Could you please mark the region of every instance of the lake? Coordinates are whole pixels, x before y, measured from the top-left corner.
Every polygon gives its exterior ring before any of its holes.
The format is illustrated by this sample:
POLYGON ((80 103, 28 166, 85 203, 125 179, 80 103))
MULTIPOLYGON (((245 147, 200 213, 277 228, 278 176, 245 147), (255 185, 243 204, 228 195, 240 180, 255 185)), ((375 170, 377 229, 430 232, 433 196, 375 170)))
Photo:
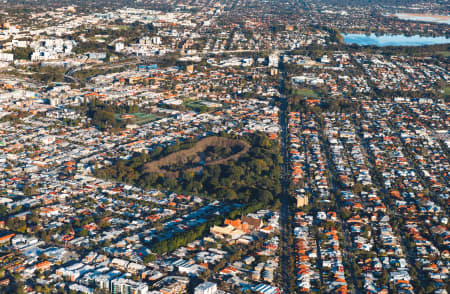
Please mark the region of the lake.
POLYGON ((450 43, 450 39, 443 37, 428 37, 416 35, 412 36, 398 35, 383 35, 377 36, 373 33, 369 35, 363 34, 342 34, 344 37, 344 42, 348 44, 355 44, 363 46, 370 45, 375 45, 380 47, 387 46, 421 46, 425 45, 446 44, 450 43))
POLYGON ((400 19, 415 21, 432 22, 437 23, 441 23, 450 24, 450 16, 442 15, 423 14, 407 13, 398 13, 396 14, 392 14, 389 16, 394 16, 399 18, 400 19))

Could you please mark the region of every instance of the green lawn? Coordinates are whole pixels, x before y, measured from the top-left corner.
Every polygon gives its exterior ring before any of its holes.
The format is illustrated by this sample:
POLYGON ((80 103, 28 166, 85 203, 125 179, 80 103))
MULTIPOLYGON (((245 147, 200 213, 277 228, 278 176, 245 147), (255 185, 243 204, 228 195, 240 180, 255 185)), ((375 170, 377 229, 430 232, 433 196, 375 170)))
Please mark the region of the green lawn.
POLYGON ((295 95, 309 97, 313 98, 317 98, 320 96, 316 92, 310 89, 294 89, 293 91, 295 95))
POLYGON ((450 51, 440 51, 439 53, 446 57, 449 57, 450 55, 450 51))
POLYGON ((202 101, 194 100, 185 100, 184 103, 185 107, 187 107, 196 111, 200 111, 202 110, 204 111, 209 109, 204 105, 200 103, 202 101))
MULTIPOLYGON (((149 114, 141 113, 137 112, 139 113, 134 113, 130 114, 133 115, 137 125, 138 123, 139 125, 154 121, 160 119, 164 117, 163 115, 157 114, 149 114)), ((121 114, 116 114, 116 117, 120 122, 121 118, 121 114)))
POLYGON ((211 107, 211 108, 201 103, 205 100, 195 100, 187 99, 185 100, 184 101, 184 105, 185 107, 193 110, 199 112, 207 112, 215 109, 217 108, 211 107))
POLYGON ((449 97, 450 95, 450 86, 446 86, 448 87, 444 87, 443 92, 444 90, 444 95, 445 97, 449 97))

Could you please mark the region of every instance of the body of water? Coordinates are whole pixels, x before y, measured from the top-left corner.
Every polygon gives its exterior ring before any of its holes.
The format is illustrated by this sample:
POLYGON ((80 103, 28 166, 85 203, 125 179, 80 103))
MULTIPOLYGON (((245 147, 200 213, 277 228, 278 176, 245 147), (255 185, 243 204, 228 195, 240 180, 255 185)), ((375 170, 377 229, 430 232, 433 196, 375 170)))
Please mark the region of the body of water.
POLYGON ((401 19, 415 21, 432 22, 437 23, 441 23, 450 24, 450 16, 436 15, 417 14, 405 13, 398 13, 393 15, 401 19))
POLYGON ((367 35, 365 34, 343 34, 344 38, 344 42, 348 44, 355 44, 363 46, 370 45, 374 45, 382 47, 385 46, 420 46, 425 45, 446 44, 450 43, 450 39, 445 37, 426 37, 417 35, 413 36, 397 35, 385 35, 377 36, 374 34, 367 35))

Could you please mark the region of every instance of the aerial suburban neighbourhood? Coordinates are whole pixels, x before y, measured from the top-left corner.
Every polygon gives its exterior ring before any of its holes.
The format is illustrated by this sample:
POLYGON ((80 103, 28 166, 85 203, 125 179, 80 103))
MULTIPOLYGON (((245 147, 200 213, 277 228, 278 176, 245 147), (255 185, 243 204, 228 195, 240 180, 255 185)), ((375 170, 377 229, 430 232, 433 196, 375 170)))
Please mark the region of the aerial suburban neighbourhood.
POLYGON ((450 14, 450 3, 445 0, 265 0, 201 0, 197 1, 149 0, 4 0, 0 2, 0 293, 171 294, 183 293, 204 294, 230 293, 447 294, 450 289, 450 14))

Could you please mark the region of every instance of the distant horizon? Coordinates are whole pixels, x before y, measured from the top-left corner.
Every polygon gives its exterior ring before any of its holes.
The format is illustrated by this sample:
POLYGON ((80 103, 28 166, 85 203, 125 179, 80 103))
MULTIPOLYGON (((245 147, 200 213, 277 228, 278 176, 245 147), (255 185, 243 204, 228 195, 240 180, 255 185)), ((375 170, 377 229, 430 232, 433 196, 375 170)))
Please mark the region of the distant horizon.
POLYGON ((391 14, 401 19, 416 21, 432 22, 439 23, 450 24, 450 15, 440 15, 430 14, 410 13, 394 13, 396 14, 391 14))
POLYGON ((450 38, 444 37, 431 37, 416 35, 411 36, 399 35, 376 35, 374 32, 369 35, 363 34, 349 34, 343 33, 344 38, 344 42, 348 44, 356 44, 361 46, 365 46, 374 45, 382 47, 389 46, 420 46, 429 45, 446 44, 450 43, 450 38))

